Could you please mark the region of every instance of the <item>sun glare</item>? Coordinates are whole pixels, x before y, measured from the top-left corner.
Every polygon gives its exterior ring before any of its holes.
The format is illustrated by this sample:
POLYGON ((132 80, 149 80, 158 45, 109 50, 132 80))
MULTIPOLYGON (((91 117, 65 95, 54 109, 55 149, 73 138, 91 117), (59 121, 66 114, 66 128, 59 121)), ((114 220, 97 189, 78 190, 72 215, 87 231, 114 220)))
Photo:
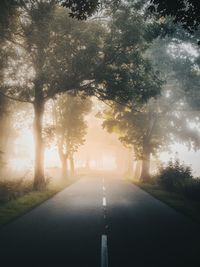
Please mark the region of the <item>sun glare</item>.
POLYGON ((47 168, 60 167, 60 162, 59 158, 58 153, 55 147, 51 148, 47 148, 45 151, 45 165, 47 168))
POLYGON ((30 170, 32 169, 33 161, 32 161, 25 159, 13 159, 9 161, 9 164, 12 169, 13 170, 17 171, 30 170))
MULTIPOLYGON (((33 135, 31 129, 22 129, 18 134, 18 136, 15 141, 14 146, 14 153, 13 157, 9 161, 9 166, 10 166, 12 170, 17 171, 28 170, 32 170, 33 168, 34 157, 35 153, 34 148, 35 145, 33 135)), ((58 167, 60 166, 58 154, 55 147, 51 148, 46 148, 45 151, 45 167, 47 168, 58 167)))

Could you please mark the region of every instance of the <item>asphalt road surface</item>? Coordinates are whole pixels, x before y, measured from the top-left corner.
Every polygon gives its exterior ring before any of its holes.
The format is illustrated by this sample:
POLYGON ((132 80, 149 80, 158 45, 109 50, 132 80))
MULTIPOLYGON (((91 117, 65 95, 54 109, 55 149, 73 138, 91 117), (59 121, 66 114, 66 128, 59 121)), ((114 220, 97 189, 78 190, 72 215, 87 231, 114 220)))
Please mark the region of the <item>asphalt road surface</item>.
POLYGON ((64 266, 69 267, 156 267, 176 267, 181 266, 200 267, 200 232, 199 226, 132 184, 118 179, 102 177, 91 177, 81 179, 77 182, 30 212, 6 226, 0 228, 0 263, 1 267, 13 266, 60 267, 64 266))

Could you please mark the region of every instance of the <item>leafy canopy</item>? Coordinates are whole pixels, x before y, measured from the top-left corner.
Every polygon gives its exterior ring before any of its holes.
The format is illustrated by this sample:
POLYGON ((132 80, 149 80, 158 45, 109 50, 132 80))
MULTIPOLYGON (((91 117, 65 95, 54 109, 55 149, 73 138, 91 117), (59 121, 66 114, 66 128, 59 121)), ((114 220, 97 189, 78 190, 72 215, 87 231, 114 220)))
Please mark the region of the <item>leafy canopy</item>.
POLYGON ((196 0, 150 0, 151 4, 149 8, 151 12, 156 12, 160 17, 164 16, 171 16, 172 18, 175 23, 181 23, 182 26, 190 32, 193 32, 198 29, 198 27, 200 24, 200 1, 196 0))

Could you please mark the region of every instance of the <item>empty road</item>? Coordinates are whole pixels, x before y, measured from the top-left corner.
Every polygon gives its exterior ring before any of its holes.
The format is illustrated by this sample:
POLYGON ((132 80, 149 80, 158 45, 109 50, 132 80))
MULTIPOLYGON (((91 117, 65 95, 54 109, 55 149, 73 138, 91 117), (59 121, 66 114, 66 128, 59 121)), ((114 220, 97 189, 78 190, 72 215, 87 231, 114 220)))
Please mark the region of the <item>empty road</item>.
POLYGON ((199 226, 151 196, 136 186, 121 180, 102 176, 83 178, 60 193, 25 215, 0 229, 0 254, 2 267, 13 266, 29 266, 44 267, 48 266, 85 267, 100 267, 104 266, 115 267, 161 267, 165 266, 172 267, 184 266, 195 267, 200 267, 200 241, 199 226))

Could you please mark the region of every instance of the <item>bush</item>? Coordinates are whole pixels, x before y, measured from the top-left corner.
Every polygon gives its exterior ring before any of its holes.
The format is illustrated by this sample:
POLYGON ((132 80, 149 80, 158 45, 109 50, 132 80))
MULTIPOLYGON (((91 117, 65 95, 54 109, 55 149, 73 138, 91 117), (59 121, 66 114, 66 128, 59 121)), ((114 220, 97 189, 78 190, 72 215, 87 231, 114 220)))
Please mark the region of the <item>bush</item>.
POLYGON ((183 192, 185 188, 186 183, 187 183, 193 179, 192 171, 191 167, 187 166, 186 166, 177 159, 174 162, 172 161, 169 162, 167 166, 168 167, 161 167, 159 172, 158 179, 159 184, 169 191, 179 192, 183 192))
POLYGON ((7 202, 23 195, 29 192, 33 191, 33 185, 32 181, 30 181, 23 179, 18 179, 14 180, 1 180, 0 183, 0 204, 7 202))
POLYGON ((185 184, 184 192, 185 196, 193 200, 200 201, 200 179, 193 179, 189 181, 185 184))

